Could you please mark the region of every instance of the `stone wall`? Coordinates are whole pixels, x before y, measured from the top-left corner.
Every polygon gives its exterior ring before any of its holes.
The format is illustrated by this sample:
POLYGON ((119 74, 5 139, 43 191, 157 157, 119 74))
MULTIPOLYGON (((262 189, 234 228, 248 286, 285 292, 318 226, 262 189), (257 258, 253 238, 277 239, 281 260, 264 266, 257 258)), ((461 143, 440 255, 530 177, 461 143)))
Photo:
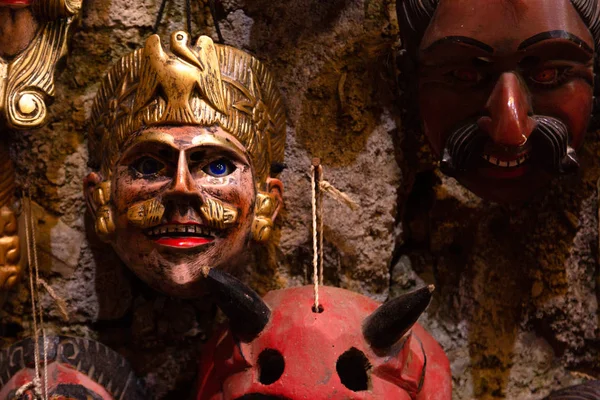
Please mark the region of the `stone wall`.
MULTIPOLYGON (((426 282, 437 284, 435 298, 422 322, 443 345, 452 363, 455 399, 541 398, 551 390, 600 374, 596 284, 598 249, 596 178, 600 175, 598 140, 590 135, 583 157, 584 173, 556 183, 550 190, 525 205, 509 207, 487 204, 471 195, 452 180, 433 173, 420 138, 401 132, 394 74, 393 49, 398 45, 394 4, 388 0, 224 0, 218 3, 218 19, 226 43, 250 51, 264 61, 278 78, 288 114, 286 168, 283 174, 286 208, 281 218, 277 272, 264 274, 259 265, 249 266, 250 278, 261 292, 274 288, 307 283, 311 261, 309 162, 313 156, 322 158, 326 179, 353 198, 360 206, 356 212, 327 198, 325 202, 325 282, 358 291, 381 301, 426 282)), ((85 121, 100 80, 107 68, 119 57, 140 46, 151 33, 159 5, 159 0, 86 0, 79 28, 72 39, 71 54, 59 81, 49 124, 39 131, 13 133, 13 152, 20 185, 30 185, 39 226, 40 262, 43 276, 67 302, 70 319, 65 323, 47 295, 43 297, 53 331, 98 339, 128 357, 158 398, 183 398, 190 392, 201 347, 209 333, 215 309, 203 300, 189 301, 167 298, 154 293, 127 271, 111 249, 95 238, 91 217, 85 212, 81 183, 88 171, 85 121)), ((22 284, 0 311, 0 345, 7 345, 31 332, 28 292, 22 284)), ((165 41, 171 31, 185 28, 184 0, 169 1, 159 33, 165 41)), ((193 1, 195 34, 216 35, 206 4, 193 1)))

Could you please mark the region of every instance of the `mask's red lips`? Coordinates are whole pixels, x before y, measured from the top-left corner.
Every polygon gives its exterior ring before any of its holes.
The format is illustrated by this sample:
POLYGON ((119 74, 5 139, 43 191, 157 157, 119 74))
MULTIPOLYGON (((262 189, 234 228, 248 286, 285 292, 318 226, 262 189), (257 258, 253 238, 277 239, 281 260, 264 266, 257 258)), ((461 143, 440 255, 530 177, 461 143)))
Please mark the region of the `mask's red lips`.
POLYGON ((217 232, 205 226, 201 225, 196 222, 175 222, 152 228, 146 231, 146 235, 157 244, 168 247, 187 249, 205 245, 212 243, 217 235, 217 232))
POLYGON ((193 237, 163 237, 153 240, 158 244, 171 247, 182 248, 191 248, 204 245, 213 242, 215 238, 193 237))

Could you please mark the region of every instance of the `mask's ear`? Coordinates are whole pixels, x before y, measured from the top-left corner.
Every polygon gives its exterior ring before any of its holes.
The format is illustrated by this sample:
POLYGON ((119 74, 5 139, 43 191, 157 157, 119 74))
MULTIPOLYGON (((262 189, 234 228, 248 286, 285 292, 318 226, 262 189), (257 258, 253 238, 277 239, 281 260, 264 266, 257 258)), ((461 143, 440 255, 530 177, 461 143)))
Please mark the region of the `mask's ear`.
POLYGON ((102 182, 102 178, 99 174, 95 172, 91 172, 83 181, 83 187, 85 200, 89 211, 95 216, 99 207, 94 200, 94 193, 102 182))
POLYGON ((275 200, 276 204, 273 213, 270 218, 274 222, 276 218, 283 205, 283 196, 284 188, 283 184, 279 179, 273 178, 267 178, 267 189, 270 196, 275 200))
POLYGON ((270 238, 274 225, 274 221, 278 214, 283 204, 283 185, 280 180, 273 178, 267 178, 267 193, 263 192, 259 192, 256 197, 255 216, 252 227, 252 235, 254 240, 258 242, 267 242, 270 238))
POLYGON ((104 182, 99 174, 92 172, 84 180, 84 194, 87 206, 95 218, 95 230, 102 241, 109 242, 115 230, 113 214, 110 202, 110 182, 104 182))

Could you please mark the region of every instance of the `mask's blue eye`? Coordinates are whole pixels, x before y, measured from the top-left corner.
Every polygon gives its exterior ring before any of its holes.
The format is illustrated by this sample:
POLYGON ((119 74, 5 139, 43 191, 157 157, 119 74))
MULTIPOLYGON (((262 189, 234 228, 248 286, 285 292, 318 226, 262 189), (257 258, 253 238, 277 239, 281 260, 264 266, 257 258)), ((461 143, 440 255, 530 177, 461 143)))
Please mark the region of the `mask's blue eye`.
POLYGON ((226 176, 230 174, 235 170, 235 166, 232 163, 225 159, 220 159, 210 163, 203 168, 203 171, 209 175, 216 177, 222 177, 226 176))
POLYGON ((145 176, 149 176, 158 174, 160 172, 165 168, 165 164, 151 157, 146 156, 137 160, 132 166, 137 172, 145 176))

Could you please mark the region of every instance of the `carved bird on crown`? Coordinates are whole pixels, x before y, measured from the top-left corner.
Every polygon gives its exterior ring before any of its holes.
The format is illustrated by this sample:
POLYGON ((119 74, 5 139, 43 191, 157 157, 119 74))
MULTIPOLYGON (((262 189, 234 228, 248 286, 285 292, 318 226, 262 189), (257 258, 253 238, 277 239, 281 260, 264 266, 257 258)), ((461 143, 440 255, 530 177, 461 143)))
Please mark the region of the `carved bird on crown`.
POLYGON ((161 88, 166 97, 167 104, 161 121, 195 123, 195 118, 190 106, 191 95, 194 89, 198 89, 203 100, 207 102, 210 106, 222 113, 227 115, 218 58, 214 44, 211 38, 202 35, 193 48, 188 47, 189 36, 186 32, 178 31, 171 34, 171 50, 174 56, 167 54, 162 47, 159 35, 153 35, 148 38, 143 50, 139 84, 134 104, 134 112, 138 111, 154 99, 157 91, 161 88))

